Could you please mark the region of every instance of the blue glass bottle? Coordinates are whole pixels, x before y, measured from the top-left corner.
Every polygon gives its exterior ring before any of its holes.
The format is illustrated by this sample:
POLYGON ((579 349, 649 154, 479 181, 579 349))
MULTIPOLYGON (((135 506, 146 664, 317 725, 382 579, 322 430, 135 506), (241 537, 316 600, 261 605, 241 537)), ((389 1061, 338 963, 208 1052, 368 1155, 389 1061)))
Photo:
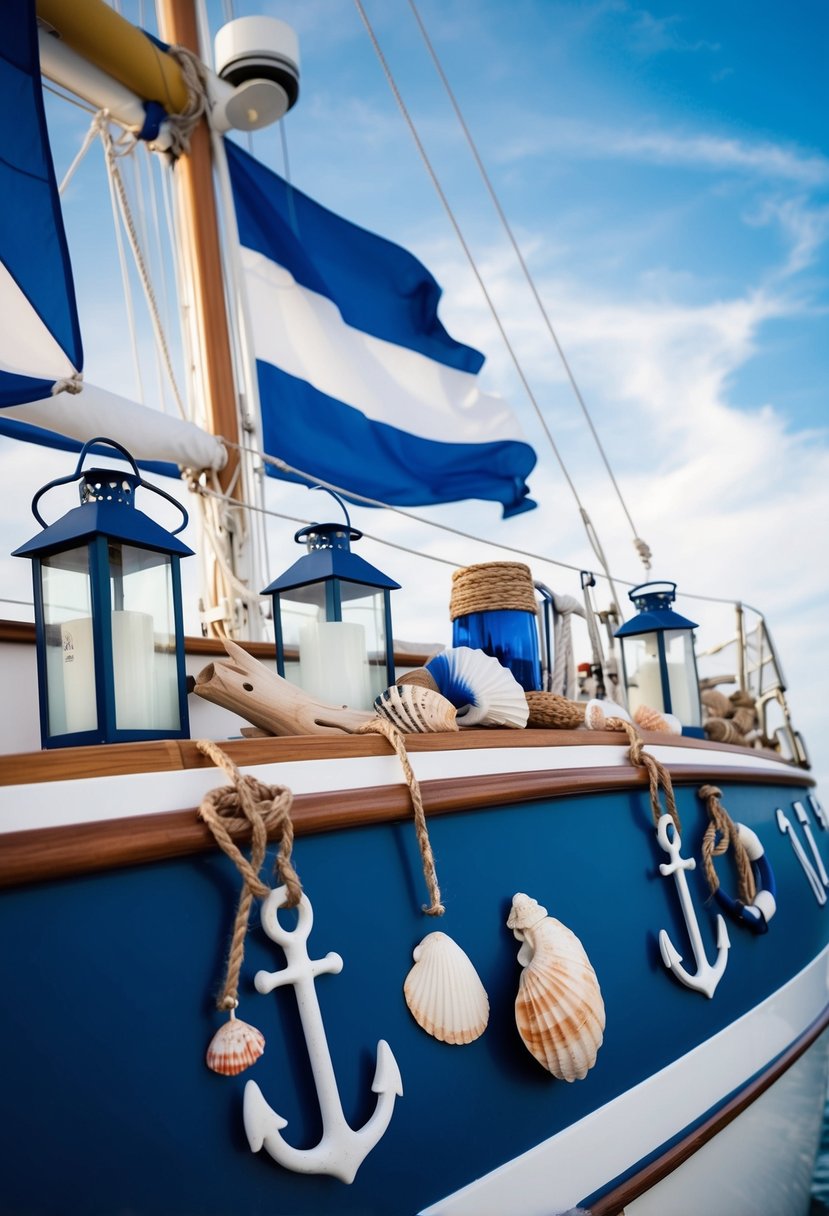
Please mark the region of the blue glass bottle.
POLYGON ((542 677, 536 616, 526 611, 514 609, 498 609, 477 612, 457 617, 453 622, 453 646, 466 646, 483 651, 495 657, 510 670, 525 691, 536 691, 542 689, 542 677))

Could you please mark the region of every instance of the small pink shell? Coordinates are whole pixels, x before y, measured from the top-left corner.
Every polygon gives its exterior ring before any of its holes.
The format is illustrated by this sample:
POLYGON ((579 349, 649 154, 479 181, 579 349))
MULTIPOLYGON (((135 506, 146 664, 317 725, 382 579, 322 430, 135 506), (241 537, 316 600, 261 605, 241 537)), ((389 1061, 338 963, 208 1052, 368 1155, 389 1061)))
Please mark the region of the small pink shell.
POLYGON ((642 730, 679 735, 682 730, 681 723, 674 715, 661 712, 641 704, 634 712, 634 721, 642 730))
POLYGON ((232 1076, 239 1074, 258 1060, 264 1051, 265 1043, 264 1037, 258 1029, 232 1016, 221 1026, 213 1037, 207 1051, 206 1062, 208 1067, 221 1075, 232 1076))

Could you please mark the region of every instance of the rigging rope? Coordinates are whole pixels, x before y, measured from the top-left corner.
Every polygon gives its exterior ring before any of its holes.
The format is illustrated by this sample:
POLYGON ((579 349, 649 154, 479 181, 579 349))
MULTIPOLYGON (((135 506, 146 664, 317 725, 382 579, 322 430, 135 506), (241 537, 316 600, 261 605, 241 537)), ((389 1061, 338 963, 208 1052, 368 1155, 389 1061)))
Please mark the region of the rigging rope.
POLYGON ((639 535, 614 474, 574 374, 509 223, 447 77, 420 15, 414 0, 409 0, 409 4, 436 70, 441 80, 493 204, 560 359, 576 398, 584 416, 634 537, 634 544, 646 570, 650 570, 650 549, 639 535))
MULTIPOLYGON (((506 331, 494 302, 487 289, 474 257, 464 237, 458 221, 438 179, 412 118, 408 111, 361 0, 354 0, 355 4, 396 101, 432 183, 462 248, 519 378, 579 509, 583 522, 589 518, 570 475, 518 357, 506 331)), ((612 587, 612 582, 601 548, 593 548, 612 587)), ((591 525, 588 535, 592 546, 595 532, 591 525)))
MULTIPOLYGON (((278 458, 219 437, 225 446, 254 453, 265 463, 303 479, 309 483, 347 496, 359 504, 386 510, 403 518, 459 538, 517 555, 525 559, 545 563, 580 575, 585 568, 538 553, 476 535, 448 524, 426 518, 411 511, 354 492, 345 487, 325 481, 278 458)), ((255 512, 291 523, 306 525, 313 521, 235 499, 199 483, 195 476, 189 476, 188 487, 193 493, 229 502, 250 512, 255 512)), ((468 561, 457 561, 426 553, 361 529, 365 538, 389 548, 455 568, 466 566, 468 561)), ((729 597, 705 595, 683 591, 683 598, 733 606, 736 601, 729 597)), ((637 583, 605 572, 597 575, 626 587, 634 587, 637 583)))

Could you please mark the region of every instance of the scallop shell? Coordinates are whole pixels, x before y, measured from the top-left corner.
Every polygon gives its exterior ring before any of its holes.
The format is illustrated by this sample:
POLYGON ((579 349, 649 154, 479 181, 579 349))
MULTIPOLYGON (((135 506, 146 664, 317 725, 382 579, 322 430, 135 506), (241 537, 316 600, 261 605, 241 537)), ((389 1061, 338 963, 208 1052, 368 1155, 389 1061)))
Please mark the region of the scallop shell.
POLYGON ((447 648, 425 666, 435 681, 440 692, 457 707, 459 726, 466 727, 477 725, 522 728, 526 726, 529 710, 523 689, 510 670, 502 665, 498 659, 480 650, 467 647, 447 648))
POLYGON ((641 704, 634 712, 634 722, 643 730, 678 735, 682 734, 682 727, 678 718, 672 714, 661 712, 641 704))
POLYGON ((438 1040, 450 1044, 467 1044, 478 1038, 487 1026, 489 1015, 489 1001, 485 990, 472 963, 462 949, 447 935, 441 932, 432 932, 423 939, 413 952, 415 963, 404 982, 404 993, 407 1004, 418 1025, 438 1040))
POLYGON ((256 1028, 236 1018, 232 1013, 230 1019, 219 1028, 213 1037, 206 1053, 206 1063, 209 1068, 222 1075, 233 1076, 243 1071, 258 1060, 264 1052, 265 1040, 261 1032, 256 1028))
POLYGON ((608 700, 593 699, 588 702, 585 708, 585 726, 592 730, 605 730, 608 719, 617 718, 630 722, 631 718, 626 709, 608 700))
POLYGON ((584 1078, 596 1060, 605 1027, 605 1009, 595 972, 578 938, 562 923, 546 914, 546 909, 524 894, 516 894, 507 924, 522 943, 517 960, 524 966, 515 1003, 516 1024, 520 1035, 531 1054, 556 1077, 568 1081, 584 1078))
POLYGON ((407 733, 426 733, 458 730, 456 709, 447 698, 429 688, 417 685, 395 685, 388 688, 375 699, 374 706, 377 713, 407 733))

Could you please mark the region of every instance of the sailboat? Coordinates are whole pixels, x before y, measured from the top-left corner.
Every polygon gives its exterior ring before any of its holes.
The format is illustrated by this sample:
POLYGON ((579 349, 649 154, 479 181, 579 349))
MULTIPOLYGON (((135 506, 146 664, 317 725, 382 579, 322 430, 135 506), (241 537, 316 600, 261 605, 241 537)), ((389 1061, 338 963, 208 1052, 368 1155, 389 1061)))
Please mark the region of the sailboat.
MULTIPOLYGON (((46 317, 38 293, 24 319, 53 336, 41 374, 3 347, 8 433, 82 449, 76 472, 32 488, 38 532, 18 549, 34 566, 37 620, 2 626, 7 715, 0 766, 4 1063, 3 1212, 14 1213, 423 1213, 435 1216, 569 1213, 806 1213, 827 1081, 828 819, 786 704, 784 677, 766 623, 738 605, 736 642, 713 657, 734 671, 699 679, 690 620, 674 608, 674 585, 647 583, 632 592, 634 611, 594 611, 591 576, 581 578, 592 659, 578 676, 566 651, 566 617, 574 612, 517 562, 471 564, 453 580, 453 645, 395 646, 387 609, 397 584, 358 557, 348 504, 378 497, 348 477, 363 461, 335 429, 344 416, 323 378, 312 391, 334 403, 314 438, 325 459, 308 473, 340 494, 336 521, 301 528, 310 552, 269 586, 275 636, 265 636, 254 541, 232 510, 244 492, 255 498, 257 458, 296 478, 307 470, 280 452, 278 419, 264 448, 239 440, 234 402, 270 377, 242 305, 238 331, 224 324, 240 281, 217 287, 222 239, 212 220, 211 141, 222 185, 221 131, 285 109, 296 95, 297 50, 281 30, 276 50, 259 25, 225 33, 225 76, 199 67, 200 32, 186 5, 167 4, 161 45, 95 2, 41 0, 39 35, 27 3, 5 69, 23 74, 36 37, 46 72, 131 127, 148 125, 166 155, 175 144, 185 230, 202 229, 186 255, 207 371, 193 376, 210 401, 207 435, 183 423, 146 433, 145 416, 102 394, 103 416, 77 424, 80 350, 69 285, 49 263, 54 310, 46 317), (158 464, 192 469, 192 485, 232 512, 213 533, 215 595, 204 599, 205 636, 183 641, 177 572, 188 551, 169 523, 134 526, 138 495, 160 487, 158 464), (164 631, 127 598, 130 571, 166 571, 172 606, 164 631), (82 502, 57 521, 44 505, 61 483, 81 483, 82 502), (119 57, 163 72, 163 88, 115 67, 119 57), (370 615, 348 620, 356 589, 372 593, 370 615), (345 653, 370 621, 371 652, 345 653), (91 600, 62 603, 79 577, 91 600), (144 653, 148 661, 119 669, 117 655, 144 653), (345 446, 336 477, 325 460, 345 446), (36 582, 51 560, 60 578, 36 582), (186 135, 170 119, 188 111, 186 135)), ((288 292, 339 323, 343 312, 310 276, 262 266, 273 230, 257 239, 253 195, 239 196, 242 177, 270 199, 281 188, 241 149, 229 153, 237 178, 221 204, 264 289, 288 292)), ((498 455, 501 484, 471 491, 520 511, 532 460, 480 398, 488 469, 498 455)), ((437 326, 435 292, 419 277, 432 343, 445 351, 443 386, 476 374, 474 355, 437 326)), ((313 267, 301 241, 316 206, 283 184, 286 243, 313 267)), ((5 271, 29 294, 28 268, 3 250, 5 271)), ((46 194, 40 218, 54 216, 54 182, 40 171, 46 194)), ((454 451, 456 475, 465 476, 474 454, 454 451)), ((334 339, 317 358, 338 362, 334 339)), ((22 90, 37 102, 40 74, 22 90)))

